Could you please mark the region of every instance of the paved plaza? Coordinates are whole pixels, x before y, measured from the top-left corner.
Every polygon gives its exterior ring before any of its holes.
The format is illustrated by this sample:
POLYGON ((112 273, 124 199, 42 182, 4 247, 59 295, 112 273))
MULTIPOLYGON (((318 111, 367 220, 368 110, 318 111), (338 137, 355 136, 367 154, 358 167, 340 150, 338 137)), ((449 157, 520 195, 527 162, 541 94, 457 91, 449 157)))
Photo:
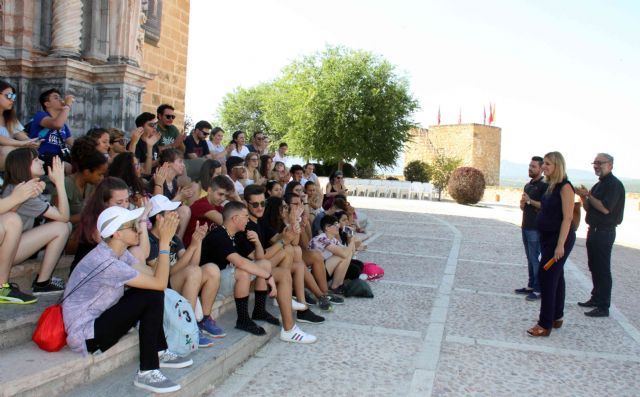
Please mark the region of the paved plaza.
MULTIPOLYGON (((527 271, 519 226, 520 210, 514 206, 494 204, 463 206, 454 203, 354 197, 349 200, 367 214, 370 221, 368 251, 357 258, 377 263, 385 269, 385 278, 371 284, 375 299, 351 298, 326 316, 327 322, 319 325, 302 324, 303 329, 319 336, 319 342, 313 345, 291 345, 274 338, 213 391, 214 397, 279 395, 288 396, 635 396, 640 395, 640 282, 640 249, 631 231, 640 211, 627 212, 621 233, 626 246, 615 245, 613 256, 613 304, 610 318, 587 318, 576 302, 588 299, 591 283, 587 268, 584 238, 579 238, 565 269, 567 290, 564 326, 546 338, 529 338, 525 331, 537 321, 539 302, 528 302, 512 291, 526 285, 527 271)), ((584 237, 584 224, 577 235, 584 237)))

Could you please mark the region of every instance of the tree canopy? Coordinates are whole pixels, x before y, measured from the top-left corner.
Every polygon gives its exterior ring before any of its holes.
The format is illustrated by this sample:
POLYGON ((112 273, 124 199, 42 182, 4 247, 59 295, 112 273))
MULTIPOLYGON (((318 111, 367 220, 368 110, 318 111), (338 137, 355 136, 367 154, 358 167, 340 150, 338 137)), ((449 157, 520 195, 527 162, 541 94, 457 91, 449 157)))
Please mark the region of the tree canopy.
POLYGON ((250 124, 249 120, 253 121, 270 135, 273 143, 283 139, 288 143, 290 152, 304 157, 336 162, 357 160, 361 165, 393 166, 408 139, 409 131, 414 125, 411 116, 418 107, 418 102, 410 95, 407 80, 397 74, 389 62, 369 52, 329 46, 325 51, 301 58, 283 69, 281 76, 270 83, 250 89, 239 89, 226 96, 220 110, 221 118, 227 127, 234 128, 250 124))

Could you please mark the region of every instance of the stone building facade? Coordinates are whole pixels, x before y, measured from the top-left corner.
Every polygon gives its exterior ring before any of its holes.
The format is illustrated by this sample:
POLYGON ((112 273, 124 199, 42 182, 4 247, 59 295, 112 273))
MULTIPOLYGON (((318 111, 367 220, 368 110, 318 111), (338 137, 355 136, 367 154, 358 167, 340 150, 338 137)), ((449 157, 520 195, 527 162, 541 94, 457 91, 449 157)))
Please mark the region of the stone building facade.
POLYGON ((477 168, 483 172, 487 185, 498 186, 500 182, 501 128, 493 126, 475 124, 462 124, 431 126, 427 129, 412 129, 410 141, 405 148, 405 165, 411 161, 418 160, 431 163, 437 154, 443 154, 448 157, 455 157, 462 160, 462 165, 477 168))
POLYGON ((160 103, 169 103, 175 107, 177 116, 176 125, 180 126, 184 117, 189 11, 189 0, 0 0, 0 77, 14 85, 19 93, 16 108, 19 118, 25 124, 41 108, 38 99, 40 93, 50 88, 57 88, 64 93, 76 96, 68 123, 76 136, 95 126, 116 127, 129 132, 134 126, 134 118, 143 111, 154 111, 160 103))

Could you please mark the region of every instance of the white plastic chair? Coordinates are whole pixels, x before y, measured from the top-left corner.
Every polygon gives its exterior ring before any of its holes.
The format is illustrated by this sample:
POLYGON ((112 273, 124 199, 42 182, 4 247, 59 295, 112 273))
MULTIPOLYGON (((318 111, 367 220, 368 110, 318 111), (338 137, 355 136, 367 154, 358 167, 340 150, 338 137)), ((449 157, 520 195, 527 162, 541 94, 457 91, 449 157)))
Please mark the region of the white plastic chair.
POLYGON ((406 195, 407 198, 410 198, 411 190, 411 182, 406 181, 402 181, 399 185, 398 192, 398 198, 402 198, 406 195))
POLYGON ((415 182, 411 182, 411 187, 409 197, 409 199, 421 199, 422 191, 423 187, 423 183, 414 181, 415 182))

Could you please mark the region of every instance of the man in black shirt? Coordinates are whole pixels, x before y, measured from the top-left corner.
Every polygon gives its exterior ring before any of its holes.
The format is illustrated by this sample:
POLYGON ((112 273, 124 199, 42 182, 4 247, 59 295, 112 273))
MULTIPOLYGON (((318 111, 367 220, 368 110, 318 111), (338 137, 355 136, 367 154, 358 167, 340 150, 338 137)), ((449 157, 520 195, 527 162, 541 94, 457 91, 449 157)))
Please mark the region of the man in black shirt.
POLYGON ((616 226, 620 224, 623 219, 625 200, 625 190, 623 184, 611 173, 613 166, 613 157, 605 153, 599 153, 592 164, 599 181, 588 191, 583 185, 575 191, 580 197, 586 213, 586 222, 589 226, 586 243, 589 270, 592 274, 593 287, 589 301, 577 303, 583 307, 593 307, 591 311, 585 312, 585 315, 592 317, 608 317, 611 298, 612 281, 611 272, 611 254, 616 235, 616 226))
POLYGON ((541 292, 538 274, 540 269, 540 244, 538 231, 536 225, 536 218, 541 205, 540 201, 548 186, 543 180, 542 171, 542 165, 543 161, 542 157, 534 156, 529 163, 528 174, 531 179, 525 186, 520 202, 520 207, 523 212, 522 223, 522 239, 524 244, 528 265, 529 278, 527 287, 514 290, 519 294, 526 294, 526 300, 533 301, 540 299, 541 292))
POLYGON ((235 279, 234 292, 237 314, 236 328, 258 335, 262 335, 266 333, 264 329, 256 324, 253 320, 264 320, 274 324, 279 324, 278 320, 266 311, 266 298, 268 294, 272 297, 276 297, 279 304, 282 320, 280 339, 284 341, 298 343, 312 343, 316 341, 316 337, 301 330, 293 321, 291 303, 292 280, 290 271, 283 268, 272 268, 271 263, 264 258, 264 251, 257 233, 251 231, 247 231, 247 238, 255 247, 253 253, 254 261, 242 256, 235 242, 235 237, 237 233, 245 231, 249 216, 245 203, 233 201, 226 204, 223 210, 223 226, 212 231, 204 238, 202 245, 201 263, 213 262, 220 267, 222 279, 230 275, 235 279), (255 305, 253 315, 249 318, 248 307, 248 301, 252 276, 256 276, 255 289, 255 305), (271 288, 270 295, 267 289, 271 288))
POLYGON ((204 120, 200 120, 195 126, 190 136, 186 137, 184 143, 185 146, 184 159, 195 159, 209 157, 210 152, 207 143, 207 139, 211 132, 212 128, 211 124, 204 120))

